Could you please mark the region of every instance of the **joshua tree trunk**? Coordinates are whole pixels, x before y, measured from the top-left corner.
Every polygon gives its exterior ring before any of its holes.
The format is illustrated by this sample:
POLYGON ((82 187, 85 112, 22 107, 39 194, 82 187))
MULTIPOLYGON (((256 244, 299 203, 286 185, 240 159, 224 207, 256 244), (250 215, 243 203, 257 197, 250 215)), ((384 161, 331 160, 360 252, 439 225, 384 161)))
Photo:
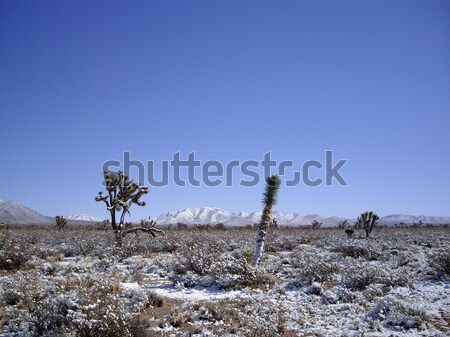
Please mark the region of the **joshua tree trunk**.
POLYGON ((261 260, 264 249, 266 234, 272 220, 272 209, 276 202, 280 181, 278 175, 273 175, 266 179, 266 187, 263 196, 263 200, 264 208, 262 213, 261 220, 259 226, 259 230, 257 244, 253 260, 253 266, 256 267, 258 266, 261 260))
MULTIPOLYGON (((112 226, 115 238, 116 246, 119 248, 123 247, 122 246, 122 238, 121 227, 121 223, 117 224, 116 219, 116 212, 115 208, 111 208, 110 212, 111 218, 111 226, 112 226)), ((111 204, 113 203, 113 200, 112 196, 110 196, 111 204)))

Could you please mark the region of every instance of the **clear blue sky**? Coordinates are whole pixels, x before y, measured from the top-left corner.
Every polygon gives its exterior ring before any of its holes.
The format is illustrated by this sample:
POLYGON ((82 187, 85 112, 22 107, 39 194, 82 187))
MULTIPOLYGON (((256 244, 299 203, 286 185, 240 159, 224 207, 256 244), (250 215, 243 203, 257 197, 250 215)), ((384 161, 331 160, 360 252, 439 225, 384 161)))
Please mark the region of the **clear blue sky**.
MULTIPOLYGON (((123 151, 130 151, 135 160, 169 160, 179 150, 183 159, 193 150, 200 161, 260 160, 268 150, 276 160, 291 160, 300 165, 311 158, 323 162, 326 150, 333 150, 335 159, 350 159, 340 171, 350 186, 282 187, 277 209, 305 214, 313 213, 353 217, 366 210, 373 210, 382 215, 397 213, 437 215, 450 215, 450 1, 73 1, 19 1, 0 1, 0 100, 1 132, 0 198, 16 201, 47 215, 82 213, 107 218, 106 210, 93 199, 100 189, 102 164, 109 159, 121 160, 123 151)), ((233 211, 259 211, 263 186, 262 182, 256 187, 179 187, 172 185, 151 189, 146 207, 132 209, 133 220, 174 210, 209 205, 233 211)))

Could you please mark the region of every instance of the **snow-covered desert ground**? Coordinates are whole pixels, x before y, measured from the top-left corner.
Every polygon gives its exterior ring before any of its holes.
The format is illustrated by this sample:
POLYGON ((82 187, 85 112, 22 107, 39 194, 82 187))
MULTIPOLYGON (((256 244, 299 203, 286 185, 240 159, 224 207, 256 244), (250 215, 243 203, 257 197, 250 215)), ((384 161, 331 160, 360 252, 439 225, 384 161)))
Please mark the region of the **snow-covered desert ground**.
POLYGON ((155 238, 144 234, 125 237, 122 253, 115 250, 112 232, 92 229, 0 229, 0 336, 256 336, 450 336, 450 229, 442 228, 377 228, 368 241, 358 232, 350 239, 339 229, 274 229, 269 232, 265 254, 258 272, 249 266, 255 246, 257 231, 249 229, 206 230, 167 230, 166 235, 155 238))

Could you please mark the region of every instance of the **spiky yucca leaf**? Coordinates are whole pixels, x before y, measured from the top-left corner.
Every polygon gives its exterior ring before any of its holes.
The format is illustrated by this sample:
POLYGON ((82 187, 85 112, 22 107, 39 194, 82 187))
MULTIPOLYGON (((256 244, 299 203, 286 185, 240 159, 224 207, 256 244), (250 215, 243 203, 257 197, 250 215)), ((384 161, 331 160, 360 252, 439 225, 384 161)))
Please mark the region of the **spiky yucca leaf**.
POLYGON ((277 200, 278 193, 280 185, 280 180, 278 175, 274 174, 273 175, 266 178, 266 185, 265 190, 263 194, 263 197, 262 202, 264 206, 272 206, 276 204, 277 200))

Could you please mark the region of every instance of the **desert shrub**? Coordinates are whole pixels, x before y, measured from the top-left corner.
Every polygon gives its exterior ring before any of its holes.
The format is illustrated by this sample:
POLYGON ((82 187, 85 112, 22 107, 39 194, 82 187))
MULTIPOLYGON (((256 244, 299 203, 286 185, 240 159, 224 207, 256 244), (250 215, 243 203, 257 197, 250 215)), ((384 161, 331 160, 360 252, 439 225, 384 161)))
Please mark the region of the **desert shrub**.
POLYGON ((291 266, 293 270, 291 277, 292 279, 289 283, 290 286, 294 286, 296 287, 304 285, 310 285, 314 282, 322 282, 332 280, 335 273, 339 271, 339 266, 334 262, 336 258, 333 254, 311 247, 303 246, 291 256, 291 266))
POLYGON ((381 279, 382 272, 380 268, 373 264, 368 263, 364 261, 360 261, 356 260, 356 262, 352 262, 348 263, 344 270, 342 277, 342 283, 348 288, 359 291, 363 290, 368 286, 375 283, 379 283, 381 279))
POLYGON ((373 320, 378 320, 382 322, 386 325, 398 329, 414 329, 423 330, 427 323, 441 319, 435 315, 437 314, 427 312, 423 307, 416 306, 412 303, 409 303, 392 295, 388 295, 380 301, 370 315, 373 320))
POLYGON ((30 288, 34 282, 32 282, 32 278, 25 273, 21 272, 17 272, 9 277, 5 277, 0 279, 0 307, 13 306, 23 301, 27 292, 30 288))
POLYGON ((311 240, 309 236, 287 235, 290 233, 286 232, 275 233, 271 236, 267 237, 266 244, 266 250, 269 252, 275 252, 273 253, 284 251, 293 251, 301 245, 310 243, 311 240))
POLYGON ((238 254, 234 256, 235 258, 242 259, 249 265, 251 265, 253 261, 253 252, 250 250, 243 250, 245 251, 238 250, 238 254))
POLYGON ((25 266, 25 265, 35 253, 36 249, 34 245, 30 241, 33 239, 24 235, 15 235, 10 231, 6 230, 0 233, 0 270, 12 270, 21 268, 25 266))
POLYGON ((149 237, 148 236, 145 241, 146 247, 146 251, 154 253, 174 253, 182 246, 181 244, 175 235, 178 234, 169 231, 163 240, 155 240, 149 237))
POLYGON ((80 244, 80 241, 75 239, 73 243, 63 243, 57 247, 56 248, 57 253, 61 252, 66 257, 75 257, 83 255, 86 255, 86 250, 84 249, 82 244, 80 244))
POLYGON ((383 269, 380 276, 380 283, 388 287, 396 287, 400 286, 402 287, 410 285, 411 281, 411 277, 410 273, 408 269, 403 267, 395 269, 383 269))
POLYGON ((26 336, 91 336, 108 337, 131 336, 128 325, 133 316, 132 312, 139 313, 139 308, 144 306, 147 300, 145 293, 140 289, 134 287, 121 289, 114 286, 112 282, 106 279, 84 276, 70 277, 51 284, 41 280, 35 275, 19 275, 9 278, 15 282, 15 293, 2 293, 2 303, 8 306, 8 324, 5 332, 15 335, 26 336))
POLYGON ((25 252, 14 249, 10 249, 12 250, 4 250, 0 251, 0 269, 3 270, 7 270, 18 269, 22 267, 29 259, 30 258, 25 252))
POLYGON ((347 303, 352 303, 356 298, 356 293, 346 288, 338 285, 330 289, 326 290, 323 292, 321 297, 322 303, 328 304, 347 303))
POLYGON ((382 246, 375 240, 368 241, 366 240, 351 240, 350 243, 348 241, 339 243, 332 248, 332 251, 339 253, 344 257, 360 258, 363 257, 369 260, 377 260, 381 259, 384 255, 384 250, 386 247, 382 246))
POLYGON ((37 266, 37 268, 36 268, 39 274, 44 276, 55 275, 58 269, 56 265, 57 264, 45 262, 37 266))
POLYGON ((415 256, 408 251, 402 251, 398 252, 398 251, 394 254, 396 254, 395 259, 394 259, 398 267, 401 267, 410 266, 414 261, 415 256))
POLYGON ((441 248, 429 254, 428 258, 429 264, 435 272, 437 277, 443 278, 450 276, 450 250, 449 246, 444 248, 441 248))
POLYGON ((111 244, 112 240, 107 233, 98 231, 89 233, 87 229, 72 229, 74 230, 56 231, 46 231, 42 230, 40 234, 39 243, 35 245, 37 250, 37 255, 41 258, 45 259, 51 256, 57 256, 61 255, 65 257, 92 256, 91 257, 105 258, 112 255, 112 249, 111 244))
POLYGON ((169 277, 174 284, 181 284, 186 287, 193 287, 199 285, 206 287, 214 285, 226 290, 239 289, 246 287, 269 287, 274 283, 273 278, 264 272, 262 267, 258 275, 250 265, 251 255, 245 251, 241 251, 236 249, 231 252, 225 251, 226 247, 223 244, 206 241, 202 243, 188 245, 183 247, 174 262, 172 275, 169 277))
POLYGON ((61 330, 62 320, 66 312, 62 302, 55 296, 49 296, 49 288, 44 285, 39 279, 36 274, 30 272, 26 274, 19 272, 8 278, 2 279, 1 286, 4 290, 1 295, 1 302, 6 306, 7 312, 7 325, 5 332, 15 334, 22 336, 50 336, 53 334, 58 334, 61 330))
POLYGON ((213 283, 212 274, 212 266, 215 261, 219 260, 222 250, 219 245, 211 241, 205 240, 200 242, 191 241, 187 243, 181 248, 173 264, 173 271, 170 280, 176 284, 180 283, 187 287, 192 287, 200 284, 207 287, 213 283))
POLYGON ((165 320, 159 327, 170 329, 174 327, 182 331, 187 331, 181 336, 218 336, 269 337, 295 336, 295 334, 290 334, 288 328, 288 308, 283 305, 276 299, 271 300, 264 296, 257 296, 256 298, 235 300, 230 302, 226 301, 199 303, 185 303, 172 309, 169 315, 165 316, 165 320))
POLYGON ((148 295, 148 299, 146 305, 147 307, 151 306, 152 307, 162 307, 164 304, 164 298, 158 294, 154 292, 150 292, 148 295))
POLYGON ((276 298, 272 300, 266 298, 262 296, 258 296, 247 303, 244 302, 245 306, 240 309, 242 316, 246 318, 243 322, 239 322, 243 325, 244 336, 270 337, 283 336, 287 331, 288 310, 281 302, 276 300, 276 298))
POLYGON ((174 284, 180 284, 186 287, 193 287, 198 285, 206 287, 213 286, 217 286, 222 289, 241 289, 245 287, 260 287, 265 288, 273 284, 273 277, 268 276, 261 267, 261 272, 257 275, 251 266, 253 251, 248 249, 248 244, 255 245, 244 239, 242 243, 240 241, 243 237, 240 231, 222 231, 220 230, 213 233, 193 231, 187 234, 185 238, 179 242, 179 248, 176 253, 172 265, 172 271, 169 278, 174 284))
POLYGON ((232 289, 239 289, 254 284, 256 281, 256 274, 251 266, 244 257, 238 258, 233 257, 229 254, 224 254, 221 261, 217 261, 213 267, 212 274, 215 284, 219 286, 220 288, 229 290, 232 289))
POLYGON ((347 228, 345 231, 346 234, 348 238, 352 238, 353 234, 354 234, 354 230, 350 228, 347 228))
POLYGON ((324 289, 320 283, 316 282, 312 282, 312 284, 306 289, 306 293, 314 295, 320 295, 323 293, 324 289))
POLYGON ((211 266, 215 260, 219 259, 220 255, 222 252, 219 246, 210 241, 196 242, 193 241, 186 244, 177 255, 177 259, 174 265, 174 273, 182 275, 191 272, 200 276, 204 276, 211 273, 211 266))
POLYGON ((366 300, 371 301, 375 300, 377 298, 385 295, 386 293, 386 289, 383 284, 379 284, 375 283, 376 284, 371 284, 366 287, 362 292, 366 300))
POLYGON ((368 257, 370 253, 369 252, 368 248, 361 245, 357 245, 356 244, 352 245, 345 245, 338 247, 337 247, 333 250, 342 254, 342 256, 347 257, 357 258, 364 257, 368 257))
POLYGON ((191 303, 188 302, 179 307, 176 307, 171 310, 170 314, 165 316, 165 325, 174 327, 179 328, 186 324, 195 322, 195 314, 191 303))
POLYGON ((213 284, 224 290, 238 290, 246 287, 266 289, 272 287, 275 283, 275 279, 271 273, 266 272, 265 267, 260 267, 257 272, 253 269, 245 255, 240 258, 233 257, 229 254, 224 254, 221 260, 214 264, 212 270, 213 284))

